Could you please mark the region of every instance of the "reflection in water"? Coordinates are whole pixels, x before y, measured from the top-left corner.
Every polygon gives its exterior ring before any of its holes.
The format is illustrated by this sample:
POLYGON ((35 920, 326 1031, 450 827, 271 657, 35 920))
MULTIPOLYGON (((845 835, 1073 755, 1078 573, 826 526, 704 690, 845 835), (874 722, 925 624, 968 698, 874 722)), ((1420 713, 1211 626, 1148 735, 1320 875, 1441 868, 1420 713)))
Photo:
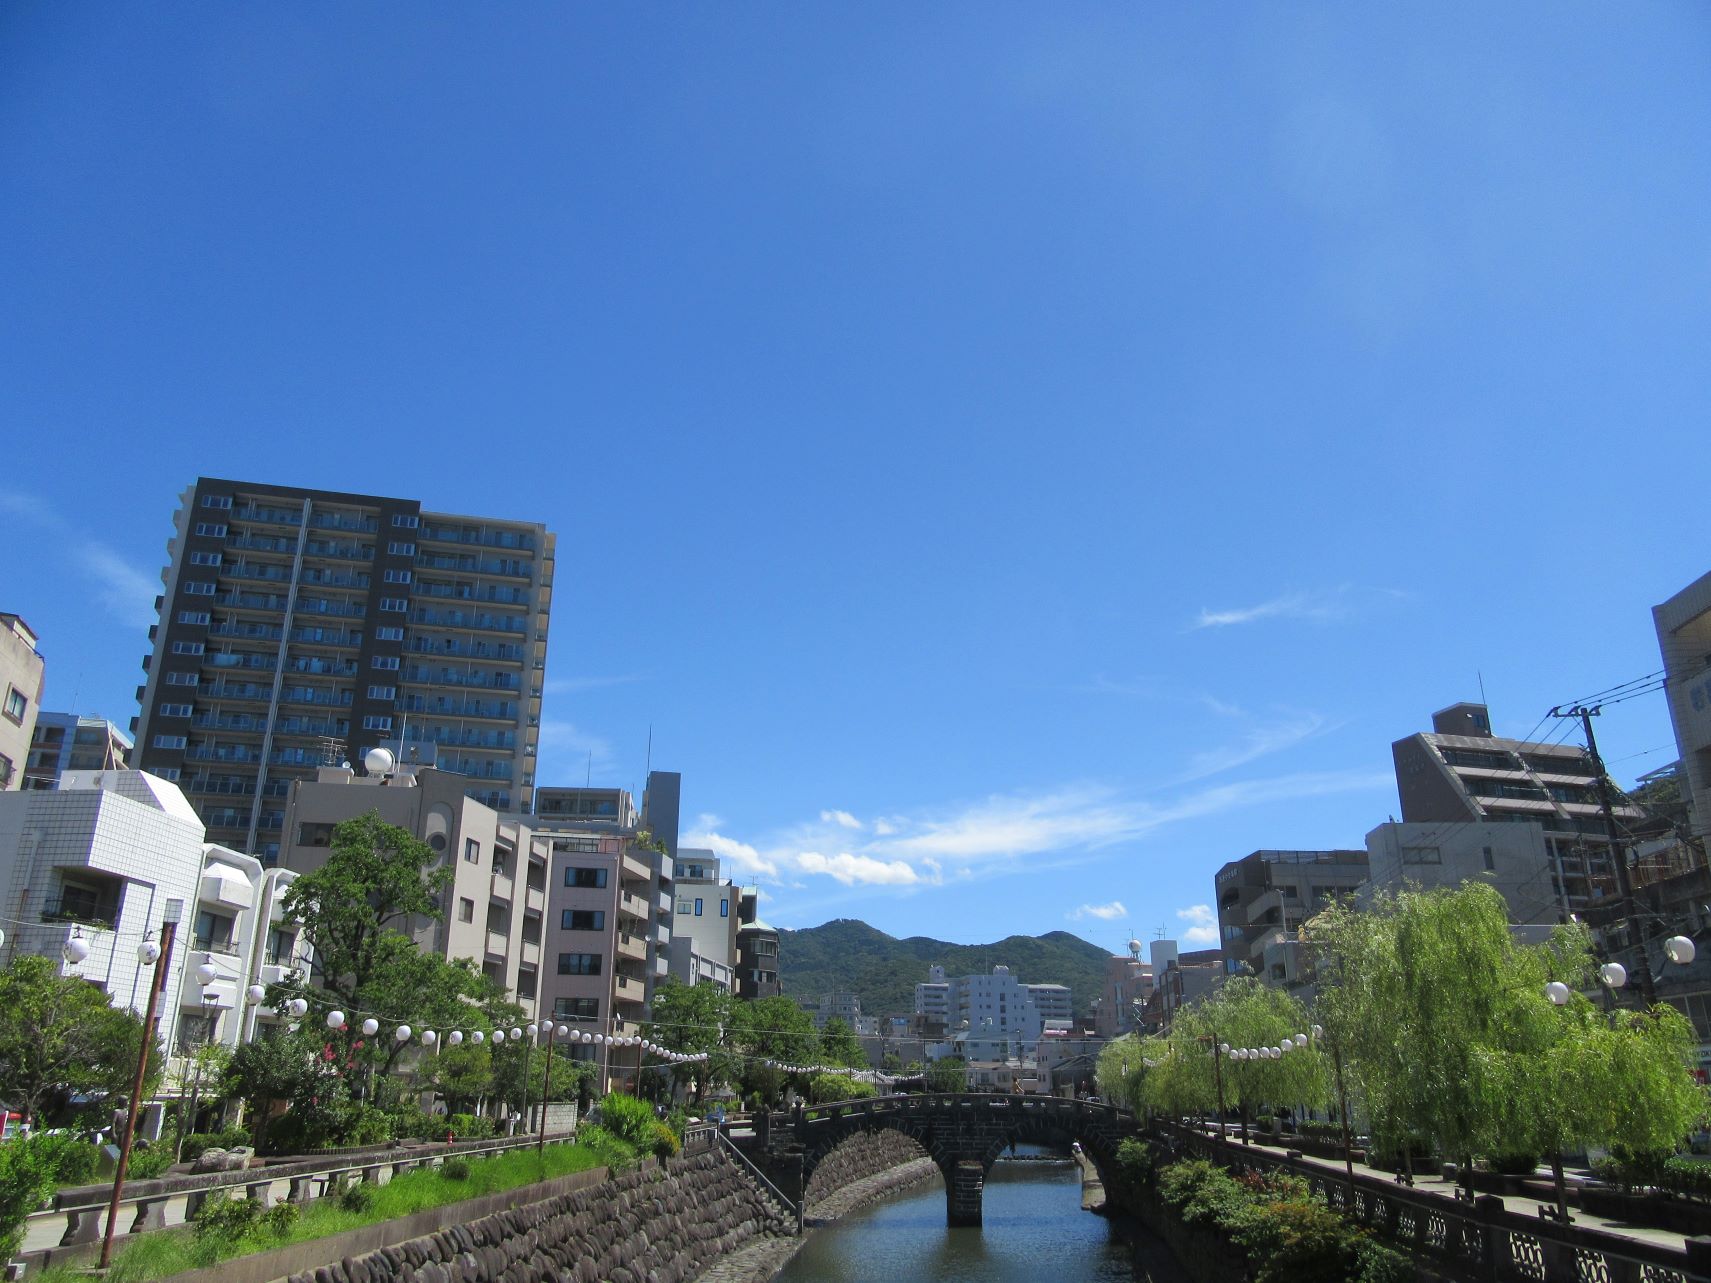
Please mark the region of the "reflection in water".
POLYGON ((998 1162, 987 1180, 983 1203, 984 1226, 952 1229, 945 1224, 945 1192, 938 1180, 888 1198, 811 1233, 803 1247, 777 1278, 782 1283, 912 1283, 916 1280, 965 1283, 1125 1283, 1142 1278, 1158 1283, 1181 1283, 1182 1277, 1164 1249, 1137 1227, 1081 1211, 1079 1170, 1071 1163, 998 1162), (1141 1269, 1132 1267, 1132 1244, 1140 1241, 1141 1269))

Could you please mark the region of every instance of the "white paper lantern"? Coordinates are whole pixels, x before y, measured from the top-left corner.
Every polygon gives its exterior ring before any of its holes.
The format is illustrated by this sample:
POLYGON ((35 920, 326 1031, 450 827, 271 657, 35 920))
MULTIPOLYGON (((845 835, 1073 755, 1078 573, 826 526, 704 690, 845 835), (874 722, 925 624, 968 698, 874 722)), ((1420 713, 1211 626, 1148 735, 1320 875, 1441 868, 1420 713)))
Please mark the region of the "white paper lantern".
POLYGON ((521 1040, 522 1036, 522 1030, 518 1027, 513 1027, 510 1031, 510 1038, 513 1040, 521 1040))
POLYGON ((371 1017, 364 1019, 360 1027, 362 1032, 365 1037, 372 1037, 378 1033, 379 1027, 379 1023, 377 1019, 371 1017))
POLYGON ((1552 1003, 1559 1006, 1564 1005, 1570 1000, 1571 990, 1565 983, 1558 981, 1552 981, 1545 987, 1545 994, 1552 1003))
POLYGON ((1622 964, 1611 962, 1600 967, 1599 972, 1600 977, 1604 984, 1613 989, 1620 988, 1626 984, 1627 978, 1627 970, 1622 964))
POLYGON ((1696 958, 1696 946, 1692 939, 1682 934, 1668 938, 1665 943, 1665 952, 1670 962, 1682 965, 1690 964, 1696 958))
POLYGON ((447 1035, 447 1041, 448 1045, 455 1046, 459 1045, 463 1042, 464 1038, 462 1031, 454 1030, 447 1035))
POLYGON ((266 994, 266 990, 264 986, 260 984, 255 984, 248 987, 246 993, 249 1000, 253 1003, 259 1003, 263 1001, 266 994))
POLYGON ((1313 1024, 1310 1028, 1310 1033, 1312 1037, 1316 1039, 1322 1037, 1324 1033, 1324 1029, 1322 1025, 1318 1024, 1313 1024))
POLYGON ((338 1030, 343 1027, 346 1017, 343 1011, 334 1009, 326 1015, 326 1024, 329 1029, 338 1030))
POLYGON ((486 1039, 485 1031, 480 1030, 476 1030, 471 1033, 470 1037, 473 1044, 480 1045, 484 1043, 486 1039))
POLYGON ((289 1009, 292 1015, 300 1017, 305 1015, 309 1007, 308 1001, 300 997, 290 999, 289 1005, 289 1009))
POLYGON ((1309 1040, 1308 1035, 1304 1033, 1296 1034, 1293 1041, 1298 1048, 1305 1048, 1308 1044, 1309 1040))
POLYGON ((394 1036, 395 1040, 400 1043, 405 1042, 411 1037, 412 1031, 410 1026, 406 1024, 401 1024, 395 1029, 394 1036))
POLYGON ((436 1044, 437 1040, 437 1036, 436 1031, 429 1029, 422 1032, 421 1037, 421 1041, 424 1046, 432 1046, 436 1044))
POLYGON ((558 1037, 565 1037, 570 1031, 568 1025, 561 1024, 556 1027, 556 1033, 558 1037))
POLYGON ((65 960, 73 965, 81 963, 88 957, 90 950, 88 942, 79 936, 74 936, 65 942, 62 951, 65 960))
POLYGON ((204 961, 195 968, 195 974, 200 984, 206 986, 214 982, 219 973, 217 968, 209 961, 204 961))
MULTIPOLYGON (((140 964, 147 966, 153 965, 160 958, 161 949, 158 943, 151 940, 146 940, 138 946, 137 955, 140 964)), ((3 944, 3 932, 0 932, 0 944, 3 944)))
POLYGON ((600 1032, 594 1032, 592 1038, 594 1043, 602 1045, 607 1041, 606 1036, 600 1032))
POLYGON ((492 1032, 491 1039, 495 1045, 502 1045, 506 1038, 505 1032, 501 1029, 497 1029, 492 1032))

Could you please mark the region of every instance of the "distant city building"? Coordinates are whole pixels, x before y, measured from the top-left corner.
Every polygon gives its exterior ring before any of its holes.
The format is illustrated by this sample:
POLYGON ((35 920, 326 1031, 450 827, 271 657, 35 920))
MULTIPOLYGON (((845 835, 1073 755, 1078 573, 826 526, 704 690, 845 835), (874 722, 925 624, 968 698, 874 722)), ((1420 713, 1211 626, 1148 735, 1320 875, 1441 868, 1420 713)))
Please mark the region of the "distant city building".
POLYGON ((113 723, 98 717, 42 711, 38 716, 25 769, 23 787, 27 789, 52 789, 67 771, 128 770, 133 746, 130 736, 113 723))
POLYGON ((1152 964, 1140 958, 1143 945, 1137 940, 1130 942, 1130 952, 1125 955, 1114 955, 1108 958, 1103 990, 1095 1008, 1096 1027, 1100 1037, 1110 1040, 1131 1032, 1138 1027, 1140 1012, 1153 989, 1152 964))
POLYGON ((668 974, 686 984, 711 983, 728 992, 735 992, 735 979, 741 891, 733 882, 721 879, 719 857, 709 849, 680 847, 673 869, 675 911, 671 919, 668 974))
POLYGON ((464 778, 466 791, 494 810, 528 810, 533 802, 555 540, 539 523, 428 512, 415 500, 202 478, 181 495, 163 579, 135 729, 138 765, 182 785, 216 840, 272 863, 279 857, 290 782, 313 779, 318 766, 360 761, 370 747, 389 746, 403 763, 433 766, 464 778))
POLYGON ((1280 979, 1296 965, 1290 956, 1299 951, 1298 934, 1301 922, 1337 896, 1352 892, 1368 879, 1368 856, 1365 851, 1343 850, 1302 851, 1260 850, 1222 866, 1214 880, 1224 970, 1229 974, 1247 973, 1280 979))
POLYGON ((1555 924, 1567 921, 1569 910, 1560 890, 1542 826, 1536 822, 1484 823, 1474 822, 1453 824, 1387 823, 1374 829, 1365 836, 1370 878, 1363 895, 1384 891, 1397 893, 1411 886, 1456 888, 1474 880, 1492 886, 1504 897, 1512 924, 1555 924))
MULTIPOLYGON (((1574 745, 1521 741, 1493 736, 1486 705, 1460 702, 1432 715, 1433 730, 1397 741, 1391 746, 1404 824, 1537 823, 1541 827, 1551 865, 1551 892, 1571 913, 1578 913, 1618 891, 1606 825, 1600 806, 1598 776, 1584 750, 1574 745)), ((1646 819, 1641 809, 1619 799, 1613 809, 1619 826, 1628 827, 1646 819)))
POLYGON ((742 888, 738 937, 737 994, 744 999, 756 999, 777 996, 783 992, 779 972, 780 937, 776 931, 758 917, 758 891, 754 888, 742 888))
POLYGON ((1068 1028, 1072 1014, 1071 991, 1059 984, 1024 984, 1004 965, 996 965, 991 973, 944 979, 943 967, 932 967, 927 983, 917 986, 916 996, 918 1019, 924 1006, 937 1010, 940 985, 944 986, 945 1040, 929 1045, 928 1053, 933 1059, 952 1054, 968 1059, 1003 1061, 1012 1057, 1031 1058, 1037 1042, 1047 1028, 1068 1028))
POLYGON ((206 842, 204 827, 180 789, 168 781, 136 771, 71 771, 52 789, 0 794, 0 881, 13 914, 3 951, 7 963, 23 954, 40 954, 103 991, 115 1006, 140 1012, 146 1008, 153 966, 139 962, 137 948, 147 937, 160 941, 164 922, 176 922, 176 938, 162 996, 160 1032, 170 1058, 212 1042, 231 1047, 253 1036, 257 1023, 275 1024, 277 1013, 246 998, 250 984, 273 984, 311 965, 296 926, 282 917, 280 902, 295 873, 263 867, 255 858, 206 842), (74 962, 67 950, 74 939, 87 955, 74 962), (206 964, 214 976, 205 984, 195 972, 206 964))
MULTIPOLYGON (((813 1014, 816 1028, 823 1030, 828 1021, 836 1016, 852 1031, 861 1032, 863 1021, 860 996, 853 993, 831 993, 822 996, 813 1014)), ((876 1022, 872 1031, 877 1034, 876 1022)))
POLYGON ((24 765, 28 758, 45 683, 45 663, 37 648, 38 635, 17 615, 0 611, 0 791, 24 788, 24 765))
POLYGON ((1146 1033, 1158 1033, 1168 1029, 1177 1012, 1203 995, 1211 992, 1225 975, 1225 956, 1218 948, 1183 952, 1175 940, 1155 939, 1148 946, 1154 981, 1153 988, 1143 1007, 1141 1026, 1146 1033))
POLYGON ((1652 611, 1665 671, 1665 688, 1687 788, 1690 827, 1703 836, 1711 827, 1711 573, 1706 574, 1652 611))
POLYGON ((928 967, 928 981, 915 985, 914 1012, 918 1022, 916 1031, 921 1037, 942 1038, 947 1032, 950 1018, 949 987, 943 966, 936 965, 928 967))

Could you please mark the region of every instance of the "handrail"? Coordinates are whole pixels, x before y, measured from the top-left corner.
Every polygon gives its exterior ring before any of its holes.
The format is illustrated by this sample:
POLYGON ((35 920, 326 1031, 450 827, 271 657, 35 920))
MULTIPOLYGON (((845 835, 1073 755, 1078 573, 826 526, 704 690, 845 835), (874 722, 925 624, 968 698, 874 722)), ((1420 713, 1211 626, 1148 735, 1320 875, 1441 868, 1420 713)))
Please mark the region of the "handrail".
POLYGON ((718 1139, 731 1154, 735 1155, 754 1177, 787 1209, 795 1213, 798 1236, 803 1230, 806 1198, 799 1204, 783 1194, 747 1156, 721 1131, 714 1131, 718 1139))

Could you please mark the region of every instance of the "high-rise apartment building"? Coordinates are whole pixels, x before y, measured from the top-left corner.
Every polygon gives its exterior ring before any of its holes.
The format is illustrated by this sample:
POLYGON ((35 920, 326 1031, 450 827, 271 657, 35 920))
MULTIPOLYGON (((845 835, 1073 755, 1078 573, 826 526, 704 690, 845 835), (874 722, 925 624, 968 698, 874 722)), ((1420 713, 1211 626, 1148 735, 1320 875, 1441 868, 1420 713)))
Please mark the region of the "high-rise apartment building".
MULTIPOLYGON (((1600 898, 1617 895, 1617 880, 1599 797, 1599 776, 1586 752, 1576 745, 1518 741, 1492 735, 1487 706, 1462 702, 1433 714, 1433 732, 1416 734, 1393 743, 1393 757, 1404 824, 1537 823, 1542 829, 1551 866, 1551 894, 1570 912, 1581 912, 1600 898)), ((1646 818, 1640 809, 1619 799, 1612 809, 1619 826, 1630 827, 1646 818)))
POLYGON ((1248 973, 1280 980, 1294 972, 1299 953, 1298 935, 1301 922, 1338 896, 1355 890, 1368 879, 1368 853, 1363 850, 1289 851, 1264 849, 1222 866, 1214 880, 1224 967, 1229 974, 1248 973))
POLYGON ((1690 807, 1689 823, 1692 831, 1702 837, 1711 832, 1711 573, 1706 574, 1652 611, 1665 670, 1665 687, 1681 759, 1690 807))
POLYGON ((101 718, 64 713, 43 712, 38 717, 24 774, 24 789, 53 789, 67 771, 120 770, 128 768, 133 750, 131 737, 114 724, 101 718))
POLYGON ((554 561, 554 536, 538 523, 427 512, 414 500, 201 478, 180 497, 144 685, 138 689, 137 762, 142 768, 182 785, 216 841, 271 861, 278 857, 290 781, 312 778, 318 765, 358 761, 370 747, 389 746, 403 764, 429 765, 467 777, 469 795, 498 810, 528 810, 532 801, 554 561))
POLYGON ((44 660, 36 649, 37 635, 17 614, 0 612, 0 790, 17 790, 23 787, 23 767, 29 753, 44 685, 44 660))

